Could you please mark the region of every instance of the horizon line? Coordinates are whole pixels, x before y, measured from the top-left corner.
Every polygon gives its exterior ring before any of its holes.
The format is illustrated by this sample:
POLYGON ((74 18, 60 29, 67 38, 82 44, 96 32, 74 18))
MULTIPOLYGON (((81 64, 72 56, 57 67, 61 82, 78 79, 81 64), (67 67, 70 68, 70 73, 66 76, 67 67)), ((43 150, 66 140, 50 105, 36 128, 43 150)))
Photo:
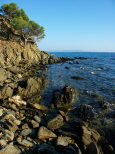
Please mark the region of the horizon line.
POLYGON ((114 51, 110 50, 88 50, 90 51, 86 50, 67 50, 63 49, 65 50, 45 50, 48 52, 62 52, 60 51, 67 52, 71 51, 76 52, 115 52, 115 49, 114 51))

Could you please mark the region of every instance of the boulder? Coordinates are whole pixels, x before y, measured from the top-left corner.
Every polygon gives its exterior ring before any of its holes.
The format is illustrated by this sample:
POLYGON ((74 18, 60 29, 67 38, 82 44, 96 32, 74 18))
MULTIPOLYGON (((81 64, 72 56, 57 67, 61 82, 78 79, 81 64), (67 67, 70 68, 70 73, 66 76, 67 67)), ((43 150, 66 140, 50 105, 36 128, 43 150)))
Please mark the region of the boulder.
POLYGON ((43 126, 41 126, 38 131, 38 137, 39 139, 43 139, 56 138, 57 137, 56 134, 55 134, 50 130, 43 126))
POLYGON ((87 104, 82 104, 84 105, 80 105, 80 106, 75 109, 77 109, 78 117, 84 120, 85 121, 89 120, 90 118, 90 120, 94 118, 95 117, 95 113, 93 107, 92 106, 87 104))
POLYGON ((82 126, 81 129, 81 140, 83 144, 87 147, 89 145, 93 142, 94 143, 98 143, 101 137, 99 133, 95 130, 85 126, 82 126))
POLYGON ((62 116, 58 114, 57 116, 52 119, 48 121, 47 126, 48 128, 53 130, 56 129, 61 128, 59 127, 63 126, 64 122, 64 120, 62 116))
POLYGON ((63 89, 59 90, 54 90, 53 92, 53 96, 52 103, 53 103, 55 107, 59 108, 63 108, 64 107, 65 108, 71 105, 71 103, 73 103, 75 99, 78 94, 77 94, 76 90, 71 87, 67 86, 66 85, 63 89))

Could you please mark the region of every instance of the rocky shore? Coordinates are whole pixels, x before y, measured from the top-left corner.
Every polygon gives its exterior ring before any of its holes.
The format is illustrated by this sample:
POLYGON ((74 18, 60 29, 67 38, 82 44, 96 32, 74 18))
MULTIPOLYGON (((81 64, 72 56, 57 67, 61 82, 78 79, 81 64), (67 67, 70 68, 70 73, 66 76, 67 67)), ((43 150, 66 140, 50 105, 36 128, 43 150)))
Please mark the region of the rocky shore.
MULTIPOLYGON (((53 91, 53 96, 51 104, 51 107, 47 107, 41 104, 41 92, 47 83, 46 76, 42 71, 48 69, 46 65, 42 63, 38 64, 25 64, 22 63, 8 67, 5 66, 0 68, 1 79, 0 82, 0 119, 1 117, 0 126, 0 154, 27 153, 59 153, 92 154, 98 154, 102 153, 106 154, 110 153, 113 154, 114 152, 113 141, 112 144, 107 140, 103 134, 102 134, 90 126, 90 120, 95 118, 95 114, 92 107, 89 105, 82 105, 79 107, 74 109, 71 107, 74 100, 78 98, 79 94, 73 87, 67 86, 63 87, 63 89, 58 89, 53 91), (72 113, 76 116, 71 116, 72 113), (37 71, 41 69, 41 72, 37 71)), ((49 62, 49 64, 57 62, 63 62, 68 59, 55 59, 52 58, 49 62)))
MULTIPOLYGON (((58 154, 72 154, 114 154, 115 141, 113 143, 114 137, 114 129, 109 131, 110 134, 105 134, 97 129, 94 129, 90 123, 90 119, 96 119, 96 117, 92 107, 86 104, 80 106, 76 108, 72 108, 72 103, 73 105, 75 99, 79 99, 79 92, 74 88, 70 86, 65 85, 62 89, 54 89, 50 108, 41 104, 41 93, 47 84, 47 80, 46 76, 43 72, 48 70, 47 64, 57 63, 61 62, 62 63, 71 59, 67 58, 57 58, 51 55, 37 49, 36 45, 30 42, 25 45, 24 42, 19 42, 20 37, 13 33, 13 38, 9 40, 2 36, 0 38, 0 154, 39 154, 45 153, 58 154)), ((72 78, 77 80, 80 78, 72 76, 72 78)), ((81 57, 77 59, 87 59, 82 57, 81 57)), ((2 19, 0 20, 4 23, 2 19)), ((102 105, 104 106, 104 102, 102 105)))

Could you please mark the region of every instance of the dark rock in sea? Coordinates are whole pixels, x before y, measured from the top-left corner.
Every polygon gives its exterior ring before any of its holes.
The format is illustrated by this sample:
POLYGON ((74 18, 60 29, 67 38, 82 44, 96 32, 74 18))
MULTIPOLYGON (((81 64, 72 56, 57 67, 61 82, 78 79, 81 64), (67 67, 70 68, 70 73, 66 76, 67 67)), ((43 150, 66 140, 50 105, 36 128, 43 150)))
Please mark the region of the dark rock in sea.
POLYGON ((65 69, 69 69, 71 67, 65 66, 65 69))
POLYGON ((85 60, 90 59, 92 58, 84 57, 73 57, 76 59, 85 60))
POLYGON ((74 79, 79 80, 85 80, 85 79, 79 76, 73 76, 70 78, 74 79))
POLYGON ((80 106, 76 108, 78 117, 84 120, 85 121, 93 119, 95 117, 95 113, 93 107, 91 105, 83 104, 84 105, 80 105, 80 106))
POLYGON ((71 104, 72 103, 74 102, 76 96, 78 96, 77 92, 76 91, 76 90, 71 87, 67 86, 66 85, 63 89, 59 90, 54 90, 53 93, 53 97, 52 102, 56 108, 68 108, 71 104))

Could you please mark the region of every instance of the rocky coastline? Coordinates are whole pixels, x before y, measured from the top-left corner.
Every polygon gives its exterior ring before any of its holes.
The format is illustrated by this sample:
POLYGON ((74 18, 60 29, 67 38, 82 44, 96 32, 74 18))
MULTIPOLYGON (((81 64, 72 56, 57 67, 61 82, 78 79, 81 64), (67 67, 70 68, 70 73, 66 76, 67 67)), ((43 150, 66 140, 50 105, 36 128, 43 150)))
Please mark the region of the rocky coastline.
MULTIPOLYGON (((62 57, 60 58, 55 57, 43 51, 38 50, 37 46, 33 42, 29 42, 25 45, 23 41, 19 42, 19 37, 14 33, 12 39, 8 40, 3 34, 0 38, 0 154, 39 154, 47 153, 56 154, 72 154, 114 154, 115 143, 105 137, 108 135, 106 133, 105 135, 92 127, 91 128, 90 121, 91 119, 96 118, 92 107, 86 104, 74 109, 71 106, 74 100, 78 98, 79 94, 74 88, 67 85, 61 89, 54 90, 52 100, 50 108, 41 104, 41 92, 47 84, 47 80, 46 75, 42 72, 48 69, 47 64, 60 63, 64 63, 64 62, 72 59, 62 57), (76 119, 71 116, 72 113, 77 117, 76 119)), ((111 133, 107 136, 113 134, 113 140, 114 138, 114 133, 111 129, 111 133)), ((80 57, 76 59, 85 59, 87 58, 80 57)), ((78 80, 79 78, 73 76, 73 78, 78 80)), ((5 33, 8 31, 7 25, 5 33)), ((4 21, 1 19, 2 23, 4 21)))

